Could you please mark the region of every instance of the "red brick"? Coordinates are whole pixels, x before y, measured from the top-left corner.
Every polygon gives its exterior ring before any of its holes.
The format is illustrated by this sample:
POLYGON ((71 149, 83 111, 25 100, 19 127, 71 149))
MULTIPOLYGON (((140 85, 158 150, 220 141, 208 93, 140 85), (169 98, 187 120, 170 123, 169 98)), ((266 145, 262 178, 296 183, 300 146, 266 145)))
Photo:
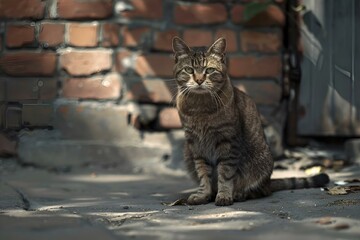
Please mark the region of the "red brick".
POLYGON ((251 19, 246 22, 245 23, 243 13, 244 9, 244 5, 235 5, 232 9, 231 13, 232 19, 233 22, 237 24, 244 24, 247 26, 255 26, 259 27, 274 26, 284 26, 285 24, 285 16, 282 10, 278 7, 277 6, 271 5, 264 11, 255 16, 251 19))
POLYGON ((229 72, 230 76, 235 77, 240 77, 244 78, 251 77, 249 78, 255 77, 259 77, 257 78, 264 77, 272 77, 276 78, 281 76, 281 67, 282 65, 280 56, 263 56, 259 57, 251 56, 242 56, 240 57, 230 57, 229 64, 229 72))
POLYGON ((0 68, 7 74, 11 76, 51 76, 54 74, 56 67, 56 54, 52 52, 20 52, 12 53, 10 52, 3 55, 0 59, 0 68))
POLYGON ((253 99, 257 104, 268 105, 277 105, 279 102, 281 98, 281 86, 278 84, 272 81, 263 81, 245 80, 241 80, 239 81, 233 81, 234 85, 238 88, 246 93, 253 98, 253 99))
POLYGON ((104 23, 102 27, 102 46, 105 47, 114 47, 119 45, 119 39, 120 29, 118 24, 110 23, 104 23))
POLYGON ((11 48, 14 47, 21 47, 30 45, 34 44, 35 38, 35 27, 28 24, 26 25, 10 25, 7 27, 6 34, 6 46, 11 48))
POLYGON ((157 32, 155 33, 154 40, 154 44, 153 48, 157 50, 166 51, 172 51, 172 40, 175 36, 179 36, 179 32, 175 30, 165 30, 167 31, 157 32))
POLYGON ((116 99, 120 97, 120 92, 121 88, 120 77, 116 74, 109 74, 105 76, 99 76, 88 78, 72 78, 64 80, 62 92, 62 96, 66 98, 77 99, 116 99))
POLYGON ((45 1, 41 0, 1 0, 0 7, 0 18, 25 19, 24 18, 36 19, 40 19, 44 17, 45 3, 46 5, 45 1))
POLYGON ((182 128, 182 124, 177 110, 176 108, 169 107, 163 109, 159 112, 158 121, 158 125, 160 128, 167 129, 177 129, 182 128))
POLYGON ((281 49, 282 43, 282 39, 280 33, 272 32, 260 32, 256 31, 246 30, 247 31, 242 31, 240 34, 241 50, 245 52, 257 51, 258 52, 277 52, 281 49))
POLYGON ((141 55, 136 58, 135 67, 135 69, 136 73, 143 77, 147 76, 168 77, 172 77, 173 75, 173 70, 174 62, 173 57, 169 55, 157 54, 151 54, 147 55, 141 55))
POLYGON ((132 54, 130 51, 126 50, 121 50, 117 52, 116 57, 116 71, 121 72, 119 73, 124 73, 129 69, 131 68, 132 64, 132 54))
POLYGON ((79 0, 58 0, 57 9, 59 18, 70 19, 103 19, 111 17, 113 13, 113 0, 93 0, 89 1, 79 0))
POLYGON ((112 52, 109 50, 78 50, 68 49, 61 52, 60 58, 60 66, 71 75, 76 76, 89 75, 103 71, 110 70, 112 66, 112 52))
POLYGON ((222 23, 227 20, 227 14, 226 9, 224 5, 220 3, 210 3, 206 4, 194 3, 196 4, 177 5, 175 6, 174 19, 175 23, 178 24, 192 25, 197 24, 211 24, 222 23))
POLYGON ((39 39, 40 40, 38 41, 46 47, 54 47, 59 45, 63 43, 64 42, 65 26, 64 24, 54 23, 42 23, 40 27, 39 39))
POLYGON ((69 33, 68 31, 69 44, 73 46, 82 47, 92 47, 97 46, 98 40, 98 36, 97 34, 98 30, 98 26, 97 24, 77 23, 73 23, 69 24, 69 33))
POLYGON ((7 97, 6 101, 11 101, 34 100, 52 100, 56 98, 57 92, 57 84, 56 79, 52 78, 52 79, 25 78, 8 78, 6 86, 7 97))
POLYGON ((240 24, 244 22, 244 5, 236 4, 238 5, 233 6, 233 8, 231 10, 231 18, 234 23, 240 24))
POLYGON ((135 47, 140 45, 144 43, 145 39, 150 33, 150 28, 146 27, 142 27, 132 28, 125 27, 121 30, 123 41, 123 45, 127 47, 135 47))
POLYGON ((163 16, 163 9, 162 0, 129 0, 130 4, 133 6, 133 10, 128 10, 121 13, 121 16, 128 18, 136 18, 143 19, 160 20, 163 16))
POLYGON ((221 29, 217 31, 215 35, 215 39, 222 37, 226 39, 226 52, 233 52, 237 51, 238 47, 236 46, 238 45, 236 35, 234 31, 229 29, 221 29))
POLYGON ((141 81, 129 81, 128 86, 128 90, 126 95, 126 99, 145 103, 170 103, 174 100, 175 96, 177 90, 175 81, 164 80, 160 79, 145 79, 141 81))
POLYGON ((189 29, 184 31, 183 38, 187 45, 191 47, 198 46, 210 46, 213 42, 212 32, 204 30, 189 29))

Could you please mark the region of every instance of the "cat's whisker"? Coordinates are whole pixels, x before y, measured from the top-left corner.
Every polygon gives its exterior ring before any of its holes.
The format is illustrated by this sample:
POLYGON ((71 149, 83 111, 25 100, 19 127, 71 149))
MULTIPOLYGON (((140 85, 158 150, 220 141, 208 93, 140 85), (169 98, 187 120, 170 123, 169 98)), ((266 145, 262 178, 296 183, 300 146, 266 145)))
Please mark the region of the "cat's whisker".
POLYGON ((228 101, 230 100, 226 94, 223 90, 219 88, 218 90, 220 90, 228 101))
POLYGON ((170 79, 160 79, 163 81, 176 81, 176 79, 174 78, 170 79))
POLYGON ((223 101, 219 95, 215 92, 214 93, 217 97, 221 103, 224 108, 225 106, 225 105, 223 101))
POLYGON ((216 111, 219 111, 219 108, 222 107, 218 105, 221 103, 219 103, 217 98, 215 94, 213 94, 215 93, 211 91, 211 90, 209 90, 211 97, 214 99, 216 107, 216 111))

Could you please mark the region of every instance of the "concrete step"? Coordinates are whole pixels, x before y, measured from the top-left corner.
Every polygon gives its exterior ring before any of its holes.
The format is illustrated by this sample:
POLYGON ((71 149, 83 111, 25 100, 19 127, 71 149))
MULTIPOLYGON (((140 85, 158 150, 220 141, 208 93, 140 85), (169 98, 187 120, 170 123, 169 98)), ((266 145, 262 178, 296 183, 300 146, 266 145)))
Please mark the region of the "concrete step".
POLYGON ((122 141, 88 140, 64 139, 61 132, 57 130, 38 130, 36 131, 22 131, 18 147, 18 155, 22 163, 50 169, 66 170, 70 168, 89 165, 118 166, 125 172, 129 171, 134 172, 150 172, 157 173, 169 171, 182 171, 182 148, 184 140, 182 131, 155 133, 147 133, 142 138, 137 141, 129 140, 128 142, 122 141))

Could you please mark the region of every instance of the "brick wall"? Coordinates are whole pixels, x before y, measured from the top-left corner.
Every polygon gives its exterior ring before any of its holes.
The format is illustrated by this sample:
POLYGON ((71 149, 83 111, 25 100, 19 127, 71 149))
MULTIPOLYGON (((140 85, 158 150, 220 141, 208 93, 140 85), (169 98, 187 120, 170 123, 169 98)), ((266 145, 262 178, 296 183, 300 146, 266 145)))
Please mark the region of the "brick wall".
POLYGON ((212 1, 208 0, 190 1, 155 0, 130 0, 126 1, 104 0, 1 0, 0 5, 0 52, 0 121, 1 127, 18 128, 29 126, 52 126, 54 99, 63 98, 78 101, 110 101, 120 105, 130 102, 139 103, 139 107, 157 114, 147 114, 148 118, 141 118, 131 121, 137 126, 154 129, 171 129, 180 127, 179 119, 171 101, 175 92, 175 83, 172 79, 172 70, 173 62, 171 46, 171 39, 175 36, 181 36, 190 46, 208 45, 222 35, 228 42, 227 54, 229 73, 235 85, 252 96, 259 105, 270 108, 278 105, 282 92, 281 82, 282 66, 282 28, 285 23, 285 17, 279 7, 271 6, 264 12, 247 22, 243 20, 244 4, 250 1, 212 1))

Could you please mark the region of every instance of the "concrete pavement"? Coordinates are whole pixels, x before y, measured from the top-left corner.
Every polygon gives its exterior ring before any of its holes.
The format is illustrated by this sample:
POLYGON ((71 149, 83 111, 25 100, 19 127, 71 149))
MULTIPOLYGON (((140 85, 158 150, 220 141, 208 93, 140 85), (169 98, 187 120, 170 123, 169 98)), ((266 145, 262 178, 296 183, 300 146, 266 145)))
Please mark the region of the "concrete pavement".
MULTIPOLYGON (((309 189, 277 192, 270 197, 238 203, 228 207, 216 207, 214 203, 198 206, 189 206, 183 205, 169 206, 165 204, 185 197, 197 187, 182 172, 153 173, 136 173, 126 172, 119 168, 105 168, 97 165, 75 168, 67 172, 51 171, 44 169, 17 165, 14 159, 2 159, 0 166, 1 173, 0 192, 0 239, 143 239, 297 239, 360 239, 360 192, 343 195, 330 195, 320 189, 309 189)), ((360 166, 350 166, 338 172, 330 172, 332 181, 360 178, 360 166)), ((302 171, 288 170, 277 170, 274 176, 304 175, 302 171)))

